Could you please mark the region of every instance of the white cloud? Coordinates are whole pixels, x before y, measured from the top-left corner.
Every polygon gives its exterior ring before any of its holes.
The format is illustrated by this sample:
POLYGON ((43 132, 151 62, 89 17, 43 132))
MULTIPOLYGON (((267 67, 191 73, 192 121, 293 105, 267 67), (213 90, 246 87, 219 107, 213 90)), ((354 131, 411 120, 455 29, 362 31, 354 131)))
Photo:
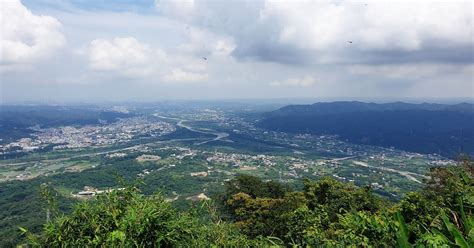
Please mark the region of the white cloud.
POLYGON ((208 80, 208 74, 206 73, 195 72, 187 71, 180 69, 176 69, 176 68, 171 70, 171 72, 163 77, 163 80, 167 82, 176 82, 180 83, 193 82, 203 82, 208 80))
POLYGON ((306 76, 299 78, 290 78, 286 80, 282 81, 274 81, 269 84, 272 86, 283 86, 302 87, 307 87, 311 86, 315 84, 316 80, 315 78, 309 75, 306 75, 306 76))
POLYGON ((88 56, 90 68, 96 71, 106 72, 111 75, 121 75, 138 78, 145 76, 152 79, 158 81, 182 83, 191 82, 200 82, 208 80, 207 67, 207 63, 200 57, 183 53, 179 51, 171 51, 167 54, 160 48, 150 46, 150 45, 141 43, 133 37, 118 37, 111 40, 101 39, 96 39, 91 41, 88 47, 88 56))
POLYGON ((207 67, 202 58, 178 53, 166 54, 160 49, 141 43, 133 37, 123 37, 121 38, 115 38, 111 40, 100 39, 96 39, 90 42, 88 50, 89 65, 93 70, 128 76, 129 77, 152 77, 158 81, 178 83, 203 82, 208 80, 207 67))
POLYGON ((152 71, 152 61, 158 58, 163 53, 159 50, 151 49, 148 45, 142 44, 133 37, 127 37, 121 38, 119 37, 112 40, 96 39, 91 41, 88 48, 88 54, 90 66, 93 70, 100 71, 111 71, 131 75, 149 75, 152 71))
POLYGON ((16 65, 23 66, 48 57, 65 44, 65 39, 60 31, 61 23, 53 17, 44 15, 35 15, 29 10, 18 0, 5 0, 0 3, 1 32, 0 33, 0 56, 1 66, 13 69, 16 65))
POLYGON ((353 1, 349 0, 337 2, 333 1, 299 1, 295 2, 283 1, 274 1, 266 0, 264 8, 261 12, 261 20, 275 21, 280 28, 279 35, 279 41, 286 44, 291 44, 304 49, 319 50, 340 47, 347 47, 347 40, 353 41, 353 46, 363 49, 391 49, 418 50, 434 41, 440 42, 447 41, 457 43, 472 43, 473 32, 472 25, 472 2, 468 1, 435 2, 423 0, 405 1, 353 1))
POLYGON ((186 31, 186 36, 187 40, 181 45, 179 47, 182 52, 191 54, 199 56, 208 56, 223 57, 230 56, 234 50, 236 46, 232 37, 220 35, 213 33, 208 30, 196 27, 187 26, 186 31))
POLYGON ((301 62, 332 63, 379 63, 383 61, 410 63, 418 60, 435 59, 439 61, 455 60, 464 62, 470 59, 459 50, 466 50, 473 45, 474 32, 473 28, 472 1, 433 1, 427 0, 391 1, 368 0, 363 2, 354 0, 322 0, 276 1, 271 0, 226 2, 225 1, 157 1, 157 9, 163 9, 162 13, 178 21, 230 39, 234 44, 231 54, 235 57, 287 63, 301 62), (406 55, 413 52, 417 54, 406 55))
POLYGON ((150 100, 159 97, 229 97, 339 96, 402 95, 413 89, 421 89, 416 94, 427 96, 441 96, 472 95, 473 60, 472 2, 403 0, 365 1, 340 0, 328 1, 312 1, 308 0, 282 1, 249 0, 229 1, 203 0, 198 1, 158 0, 154 15, 142 7, 126 12, 121 11, 136 4, 120 4, 120 12, 111 5, 96 9, 81 1, 66 7, 40 4, 33 1, 25 1, 26 9, 17 1, 0 0, 1 24, 0 37, 2 52, 0 72, 21 66, 31 69, 28 73, 2 73, 3 91, 11 99, 24 96, 25 90, 56 97, 57 85, 88 96, 92 88, 107 98, 122 94, 126 99, 134 89, 137 94, 150 95, 150 100), (186 82, 194 82, 199 86, 190 91, 186 82), (4 42, 7 38, 16 42, 11 45, 4 42), (50 59, 45 59, 57 50, 58 54, 50 59), (5 31, 7 23, 13 31, 5 31), (50 32, 55 32, 60 39, 53 37, 50 32), (66 47, 64 38, 61 33, 68 38, 66 47))

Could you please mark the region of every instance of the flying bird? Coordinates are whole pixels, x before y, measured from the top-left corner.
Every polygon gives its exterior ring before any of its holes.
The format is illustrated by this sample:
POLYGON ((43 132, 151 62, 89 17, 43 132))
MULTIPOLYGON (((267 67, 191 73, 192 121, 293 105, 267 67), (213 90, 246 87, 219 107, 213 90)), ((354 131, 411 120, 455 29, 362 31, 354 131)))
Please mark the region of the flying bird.
POLYGON ((203 60, 207 60, 207 57, 203 56, 202 58, 203 60))
POLYGON ((354 42, 352 41, 346 41, 351 44, 354 42))

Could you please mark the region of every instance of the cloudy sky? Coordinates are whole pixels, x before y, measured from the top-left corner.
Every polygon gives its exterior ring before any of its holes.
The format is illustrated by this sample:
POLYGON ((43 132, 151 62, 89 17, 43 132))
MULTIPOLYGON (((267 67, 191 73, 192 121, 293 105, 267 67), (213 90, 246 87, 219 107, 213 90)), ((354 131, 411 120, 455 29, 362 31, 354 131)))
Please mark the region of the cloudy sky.
POLYGON ((354 1, 349 0, 315 1, 214 0, 208 1, 188 0, 22 0, 1 0, 0 65, 0 102, 33 101, 153 101, 167 99, 313 98, 356 99, 459 98, 473 98, 474 55, 473 1, 456 1, 402 0, 392 1, 376 0, 354 1))

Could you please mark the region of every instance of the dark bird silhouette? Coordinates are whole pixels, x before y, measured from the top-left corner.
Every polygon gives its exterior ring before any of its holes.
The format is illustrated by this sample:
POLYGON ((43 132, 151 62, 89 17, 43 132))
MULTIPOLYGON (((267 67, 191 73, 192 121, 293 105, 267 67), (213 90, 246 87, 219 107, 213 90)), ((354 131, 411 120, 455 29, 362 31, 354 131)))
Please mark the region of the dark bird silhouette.
POLYGON ((207 57, 203 56, 202 58, 203 60, 207 60, 207 57))
POLYGON ((346 41, 351 44, 354 42, 352 41, 346 41))

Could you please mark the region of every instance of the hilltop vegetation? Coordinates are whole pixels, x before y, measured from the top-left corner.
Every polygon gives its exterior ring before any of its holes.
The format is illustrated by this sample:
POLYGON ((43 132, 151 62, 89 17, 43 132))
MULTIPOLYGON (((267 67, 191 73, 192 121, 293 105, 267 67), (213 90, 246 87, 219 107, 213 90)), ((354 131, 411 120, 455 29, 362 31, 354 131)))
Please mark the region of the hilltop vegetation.
POLYGON ((208 202, 184 212, 177 211, 161 195, 145 196, 132 186, 76 204, 72 213, 65 215, 58 213, 53 221, 46 224, 38 236, 24 230, 28 237, 27 242, 34 247, 112 247, 164 247, 266 247, 270 246, 353 247, 409 247, 413 245, 420 247, 472 247, 474 243, 474 164, 466 160, 456 166, 431 169, 423 191, 410 193, 397 203, 392 203, 373 194, 369 187, 358 187, 329 178, 313 181, 305 180, 303 191, 293 191, 286 185, 271 181, 267 182, 249 175, 240 175, 225 184, 226 191, 214 204, 208 202))
POLYGON ((410 151, 424 153, 436 153, 453 158, 460 153, 474 154, 474 105, 465 103, 455 105, 392 103, 382 104, 355 102, 334 102, 330 103, 316 103, 312 105, 291 105, 272 112, 267 113, 259 125, 262 127, 277 131, 295 133, 307 133, 319 135, 337 135, 342 139, 353 143, 395 148, 410 151))

